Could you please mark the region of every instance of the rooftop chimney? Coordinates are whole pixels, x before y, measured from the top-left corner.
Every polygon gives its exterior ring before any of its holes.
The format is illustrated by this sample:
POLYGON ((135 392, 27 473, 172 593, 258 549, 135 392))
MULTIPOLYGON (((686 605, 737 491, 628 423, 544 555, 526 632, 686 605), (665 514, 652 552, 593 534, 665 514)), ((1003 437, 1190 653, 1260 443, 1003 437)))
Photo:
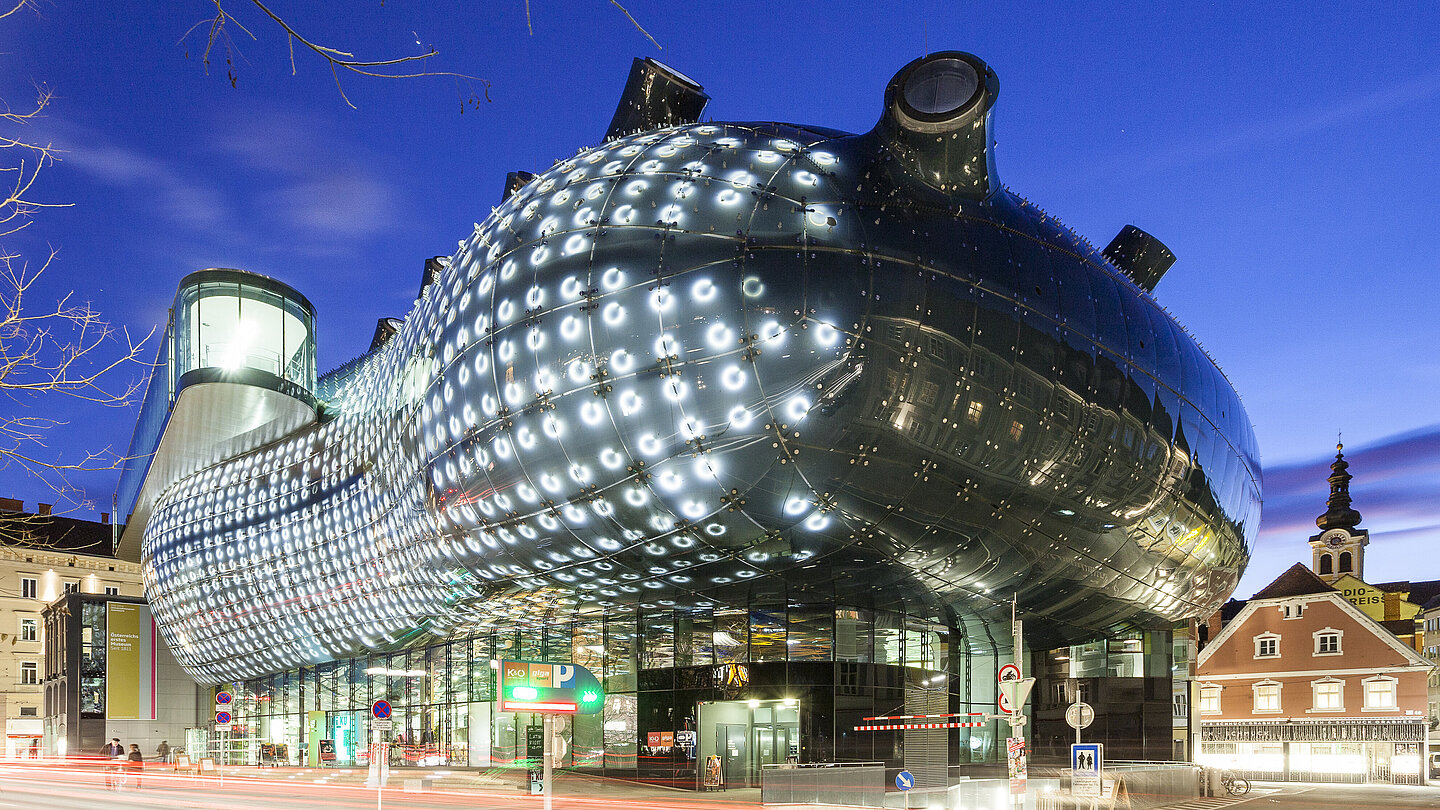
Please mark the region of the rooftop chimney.
POLYGON ((40 503, 38 505, 38 515, 51 515, 52 504, 40 503))

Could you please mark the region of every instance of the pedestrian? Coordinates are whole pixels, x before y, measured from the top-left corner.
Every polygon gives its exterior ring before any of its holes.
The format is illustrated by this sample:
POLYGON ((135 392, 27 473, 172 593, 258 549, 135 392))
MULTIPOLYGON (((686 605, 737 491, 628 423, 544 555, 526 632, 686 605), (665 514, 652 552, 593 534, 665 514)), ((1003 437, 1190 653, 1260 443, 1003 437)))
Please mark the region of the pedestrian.
POLYGON ((138 744, 131 743, 128 755, 125 765, 134 778, 136 791, 141 788, 141 774, 143 766, 143 757, 138 744))
POLYGON ((124 747, 121 744, 119 738, 112 738, 110 742, 100 750, 100 755, 108 759, 113 759, 123 757, 125 753, 124 747))
POLYGON ((157 761, 161 763, 169 763, 170 746, 168 745, 168 741, 162 740, 156 749, 157 761))

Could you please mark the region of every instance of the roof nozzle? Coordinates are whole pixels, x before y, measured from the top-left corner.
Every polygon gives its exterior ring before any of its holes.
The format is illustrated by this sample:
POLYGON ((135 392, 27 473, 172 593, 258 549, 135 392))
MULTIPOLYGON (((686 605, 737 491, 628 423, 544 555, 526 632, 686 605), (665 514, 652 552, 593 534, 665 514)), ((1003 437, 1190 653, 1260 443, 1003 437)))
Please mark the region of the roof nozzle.
POLYGON ((1147 293, 1152 293, 1160 280, 1176 260, 1175 255, 1158 239, 1136 226, 1126 225, 1102 252, 1103 256, 1147 293))
POLYGON ((884 113, 874 130, 903 164, 908 174, 925 184, 947 194, 984 199, 999 189, 992 150, 993 136, 990 112, 998 95, 998 77, 981 58, 961 51, 945 51, 918 58, 900 70, 886 88, 884 113))
POLYGON ((653 59, 636 57, 633 61, 632 67, 620 100, 605 137, 606 141, 628 135, 663 127, 697 122, 709 99, 701 85, 683 74, 653 59))

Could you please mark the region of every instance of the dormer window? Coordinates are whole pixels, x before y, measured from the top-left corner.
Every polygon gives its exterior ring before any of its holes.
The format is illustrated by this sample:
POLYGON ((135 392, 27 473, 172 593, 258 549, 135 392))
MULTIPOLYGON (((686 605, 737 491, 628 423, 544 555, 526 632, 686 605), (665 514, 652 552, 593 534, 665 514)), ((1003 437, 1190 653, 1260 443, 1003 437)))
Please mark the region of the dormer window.
POLYGON ((1279 646, 1280 635, 1272 633, 1264 633, 1254 637, 1254 658, 1258 659, 1265 658, 1279 658, 1279 646))

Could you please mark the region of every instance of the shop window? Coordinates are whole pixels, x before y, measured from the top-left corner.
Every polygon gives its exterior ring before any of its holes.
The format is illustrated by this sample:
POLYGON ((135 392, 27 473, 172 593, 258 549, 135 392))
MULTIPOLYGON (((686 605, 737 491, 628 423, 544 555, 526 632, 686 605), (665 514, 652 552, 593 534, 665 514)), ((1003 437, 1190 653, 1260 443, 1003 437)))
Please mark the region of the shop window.
POLYGON ((1315 645, 1314 654, 1318 656, 1340 655, 1342 651, 1341 641, 1342 631, 1327 627, 1314 633, 1315 645))
POLYGON ((1343 711, 1343 681, 1331 678, 1312 681, 1313 699, 1313 711, 1319 712, 1336 711, 1343 711))
POLYGON ((1253 712, 1257 714, 1264 713, 1279 713, 1281 709, 1281 684, 1274 681, 1263 681, 1253 685, 1254 705, 1253 712))
POLYGON ((1397 709, 1396 692, 1397 679, 1384 676, 1378 676, 1364 680, 1364 709, 1368 711, 1388 711, 1397 709))
POLYGON ((1218 685, 1202 685, 1200 688, 1200 705, 1199 709, 1202 714, 1217 714, 1221 713, 1221 693, 1222 687, 1218 685))
POLYGON ((1254 637, 1254 658, 1274 658, 1279 657, 1279 653, 1278 646, 1280 638, 1279 634, 1266 633, 1254 637))

